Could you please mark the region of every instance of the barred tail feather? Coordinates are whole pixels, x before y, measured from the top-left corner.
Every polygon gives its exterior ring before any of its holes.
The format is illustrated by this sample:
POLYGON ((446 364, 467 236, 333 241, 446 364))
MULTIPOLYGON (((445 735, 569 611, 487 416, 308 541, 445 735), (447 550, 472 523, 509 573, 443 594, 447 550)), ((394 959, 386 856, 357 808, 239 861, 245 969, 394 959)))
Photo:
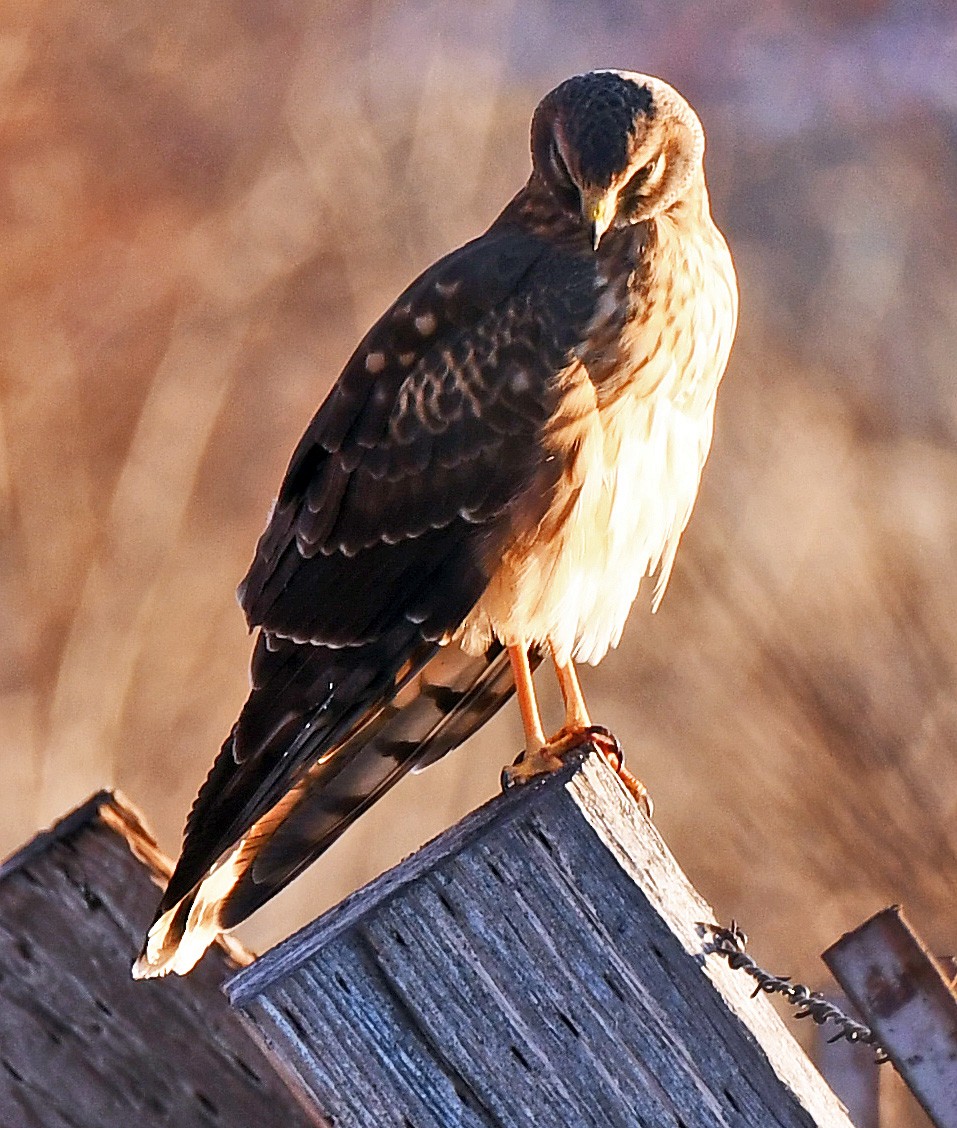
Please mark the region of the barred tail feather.
POLYGON ((409 771, 423 769, 463 742, 508 700, 514 689, 507 653, 496 643, 482 656, 471 658, 454 646, 443 647, 399 694, 305 771, 285 795, 213 866, 198 884, 157 919, 132 973, 138 978, 187 973, 219 935, 237 925, 278 892, 327 849, 366 810, 409 771))
POLYGON ((238 878, 242 845, 221 863, 213 867, 208 876, 189 894, 159 916, 150 929, 143 950, 133 965, 132 974, 135 979, 157 978, 172 973, 184 976, 192 970, 206 951, 225 931, 220 920, 220 907, 238 878))

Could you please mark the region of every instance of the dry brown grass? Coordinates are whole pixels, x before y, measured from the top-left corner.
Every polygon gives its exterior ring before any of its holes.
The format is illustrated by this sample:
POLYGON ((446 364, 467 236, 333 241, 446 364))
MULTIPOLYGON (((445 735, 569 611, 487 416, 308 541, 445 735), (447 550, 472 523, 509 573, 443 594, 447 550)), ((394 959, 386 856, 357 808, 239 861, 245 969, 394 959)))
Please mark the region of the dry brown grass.
MULTIPOLYGON (((172 853, 191 799, 245 694, 248 644, 233 596, 292 445, 362 331, 417 269, 481 229, 526 175, 526 121, 537 98, 557 78, 591 64, 623 63, 664 74, 688 91, 706 119, 715 207, 735 249, 743 289, 742 335, 720 403, 716 447, 670 593, 656 619, 637 608, 623 648, 587 680, 596 714, 619 731, 658 802, 659 822, 681 860, 724 917, 738 915, 767 962, 818 980, 817 952, 871 910, 900 899, 938 948, 953 948, 955 911, 957 466, 953 359, 957 327, 954 109, 936 85, 948 11, 927 4, 923 22, 900 23, 892 5, 859 8, 731 6, 728 20, 679 4, 643 16, 626 5, 349 5, 286 3, 72 5, 55 1, 23 9, 0 37, 0 212, 4 265, 0 311, 0 479, 4 551, 0 565, 2 845, 8 849, 100 785, 120 784, 145 810, 172 853)), ((495 791, 502 747, 519 747, 518 723, 508 714, 458 756, 401 786, 248 930, 254 943, 284 934, 495 791)))

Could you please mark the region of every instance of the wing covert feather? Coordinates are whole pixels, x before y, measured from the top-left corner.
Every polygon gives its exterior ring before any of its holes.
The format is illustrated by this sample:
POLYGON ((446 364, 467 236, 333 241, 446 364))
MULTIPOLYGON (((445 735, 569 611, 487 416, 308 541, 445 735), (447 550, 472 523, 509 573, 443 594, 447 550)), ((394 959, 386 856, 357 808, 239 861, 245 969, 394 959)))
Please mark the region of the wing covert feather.
POLYGON ((381 709, 467 615, 488 584, 491 572, 515 532, 540 519, 562 468, 543 447, 543 431, 561 395, 561 376, 582 340, 596 300, 593 267, 506 223, 448 256, 419 277, 366 335, 294 452, 269 522, 238 595, 250 626, 262 628, 253 656, 251 694, 190 813, 182 857, 159 911, 176 904, 257 821, 262 819, 319 756, 335 757, 365 720, 381 709))
MULTIPOLYGON (((446 529, 452 541, 462 535, 458 523, 484 523, 504 513, 534 478, 542 454, 538 437, 559 396, 557 377, 580 338, 593 290, 577 278, 569 289, 572 309, 558 306, 542 317, 543 273, 554 276, 553 252, 533 236, 508 228, 491 233, 451 254, 417 279, 368 333, 306 431, 290 463, 274 509, 239 595, 249 623, 285 634, 293 611, 284 605, 285 588, 304 561, 341 554, 350 559, 382 542, 389 544, 418 537, 430 529, 446 529)), ((336 564, 307 569, 318 602, 326 590, 343 599, 336 564)), ((376 563, 379 575, 386 560, 379 552, 376 563)))

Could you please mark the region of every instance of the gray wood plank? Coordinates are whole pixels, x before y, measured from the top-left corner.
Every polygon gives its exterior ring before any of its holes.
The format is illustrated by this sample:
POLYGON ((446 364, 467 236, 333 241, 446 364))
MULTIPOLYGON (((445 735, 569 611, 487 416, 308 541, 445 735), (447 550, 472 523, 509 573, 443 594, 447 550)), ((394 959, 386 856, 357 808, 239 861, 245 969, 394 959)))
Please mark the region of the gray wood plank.
POLYGON ((570 1126, 577 1128, 850 1128, 847 1116, 765 998, 750 999, 751 983, 709 952, 702 923, 713 916, 600 756, 583 752, 554 776, 496 799, 239 974, 226 986, 231 998, 272 1052, 294 1070, 316 1103, 341 1128, 411 1128, 570 1126))
POLYGON ((132 808, 119 797, 103 792, 33 841, 0 868, 0 1124, 7 1128, 185 1128, 251 1124, 292 1128, 322 1122, 283 1081, 227 1005, 220 986, 236 970, 239 948, 215 948, 189 978, 135 983, 129 971, 158 897, 157 882, 168 877, 169 867, 132 808))

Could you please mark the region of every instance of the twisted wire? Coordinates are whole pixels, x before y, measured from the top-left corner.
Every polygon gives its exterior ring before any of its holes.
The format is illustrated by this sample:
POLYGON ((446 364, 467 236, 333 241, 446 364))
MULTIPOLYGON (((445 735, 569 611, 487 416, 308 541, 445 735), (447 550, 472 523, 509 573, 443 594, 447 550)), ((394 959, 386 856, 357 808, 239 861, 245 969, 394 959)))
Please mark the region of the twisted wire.
POLYGON ((797 1019, 810 1018, 819 1026, 830 1022, 839 1028, 828 1040, 829 1044, 844 1040, 851 1043, 859 1043, 873 1047, 876 1064, 882 1064, 890 1059, 879 1043, 876 1034, 866 1025, 852 1018, 822 995, 803 984, 791 982, 790 976, 777 976, 760 967, 746 951, 747 936, 733 919, 729 929, 709 922, 700 924, 713 936, 713 950, 726 958, 731 968, 743 971, 757 981, 751 998, 761 993, 779 994, 791 1005, 799 1008, 793 1016, 797 1019))

